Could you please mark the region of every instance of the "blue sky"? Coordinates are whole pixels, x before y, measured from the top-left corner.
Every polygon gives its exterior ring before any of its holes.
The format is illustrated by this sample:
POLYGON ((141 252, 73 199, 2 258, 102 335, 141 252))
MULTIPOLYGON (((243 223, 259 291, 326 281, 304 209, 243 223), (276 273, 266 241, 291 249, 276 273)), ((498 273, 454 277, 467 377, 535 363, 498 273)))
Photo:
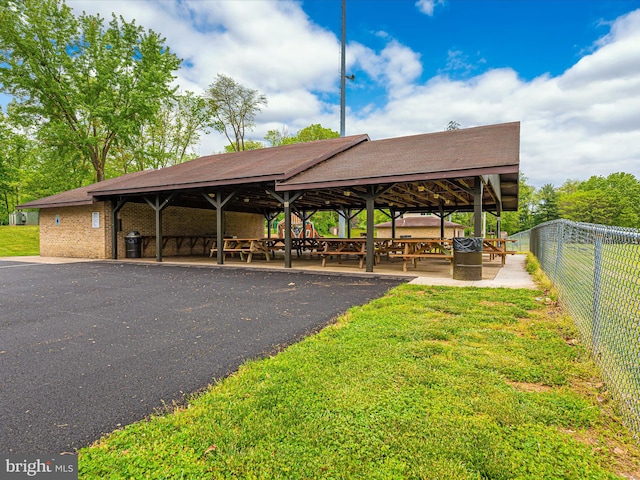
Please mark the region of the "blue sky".
MULTIPOLYGON (((347 0, 347 40, 380 49, 392 38, 418 52, 423 69, 418 80, 424 82, 437 75, 446 75, 453 79, 468 79, 494 68, 512 68, 522 79, 530 81, 542 75, 559 76, 593 48, 597 40, 608 33, 611 21, 634 9, 640 8, 640 1, 550 0, 468 0, 426 1, 433 14, 422 13, 415 0, 347 0)), ((341 4, 339 0, 307 0, 302 2, 302 9, 317 23, 340 36, 341 4)), ((350 106, 355 107, 367 102, 367 98, 382 94, 373 82, 368 81, 366 73, 356 67, 350 70, 363 85, 350 85, 350 106)))
MULTIPOLYGON (((521 170, 537 188, 548 182, 558 187, 566 180, 625 171, 640 178, 640 0, 347 0, 347 72, 357 76, 347 87, 347 135, 368 133, 373 140, 443 130, 451 119, 466 127, 513 121, 521 121, 521 170)), ((185 61, 176 81, 180 88, 202 93, 219 72, 265 94, 270 101, 257 119, 251 138, 261 140, 270 128, 294 132, 315 122, 339 131, 340 0, 66 0, 76 12, 98 13, 109 18, 112 11, 166 36, 168 45, 185 61)), ((205 154, 221 151, 226 140, 215 132, 204 137, 198 153, 205 154)))

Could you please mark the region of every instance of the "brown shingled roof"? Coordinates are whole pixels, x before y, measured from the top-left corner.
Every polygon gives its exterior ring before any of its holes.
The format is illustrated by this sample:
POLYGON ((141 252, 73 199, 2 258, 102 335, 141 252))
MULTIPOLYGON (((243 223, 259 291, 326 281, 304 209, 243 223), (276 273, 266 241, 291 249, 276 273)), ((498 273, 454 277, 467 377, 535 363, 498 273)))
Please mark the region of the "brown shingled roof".
POLYGON ((216 193, 223 194, 230 199, 226 206, 229 211, 265 212, 280 210, 282 201, 277 195, 264 193, 273 190, 305 193, 295 200, 298 210, 316 210, 342 208, 364 208, 368 189, 375 189, 376 208, 389 208, 408 211, 473 211, 475 189, 483 184, 483 208, 496 210, 501 199, 501 211, 518 210, 519 147, 520 123, 514 122, 504 124, 373 141, 366 135, 361 135, 226 154, 212 155, 158 170, 138 172, 24 204, 18 208, 41 208, 90 204, 95 201, 124 197, 129 201, 143 201, 143 196, 150 193, 170 195, 172 204, 195 208, 212 208, 206 197, 216 193))
MULTIPOLYGON (((397 219, 395 223, 396 228, 435 227, 440 227, 440 219, 436 217, 432 216, 420 215, 422 216, 411 216, 397 219)), ((377 228, 392 228, 392 221, 374 225, 377 228)), ((446 227, 463 227, 463 225, 445 220, 444 225, 446 227)))
POLYGON ((162 190, 173 190, 254 183, 266 181, 284 180, 336 154, 368 140, 368 135, 352 136, 276 147, 207 156, 155 171, 150 175, 119 184, 115 186, 99 184, 91 192, 97 195, 139 193, 162 190))
MULTIPOLYGON (((85 205, 90 205, 96 201, 90 191, 96 188, 96 184, 90 184, 90 185, 67 191, 22 204, 16 207, 21 209, 34 208, 42 208, 63 207, 85 205)), ((100 182, 100 185, 104 187, 115 187, 121 183, 130 181, 134 181, 144 175, 153 171, 140 171, 127 174, 100 182)))
POLYGON ((289 180, 279 183, 277 190, 317 188, 397 181, 408 181, 478 175, 485 173, 506 173, 517 172, 519 167, 519 140, 520 126, 519 122, 509 123, 365 142, 357 148, 342 153, 297 175, 289 180))

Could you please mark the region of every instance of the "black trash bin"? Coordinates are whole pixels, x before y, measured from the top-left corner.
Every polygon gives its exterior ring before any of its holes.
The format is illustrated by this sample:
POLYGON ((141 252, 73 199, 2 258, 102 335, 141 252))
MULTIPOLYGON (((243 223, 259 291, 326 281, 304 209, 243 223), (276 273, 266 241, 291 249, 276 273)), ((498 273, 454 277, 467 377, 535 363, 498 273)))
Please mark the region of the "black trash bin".
POLYGON ((482 280, 482 251, 483 239, 479 237, 458 237, 453 239, 453 279, 460 280, 482 280))
POLYGON ((131 231, 125 236, 126 250, 126 258, 141 258, 142 237, 139 232, 135 231, 131 231))

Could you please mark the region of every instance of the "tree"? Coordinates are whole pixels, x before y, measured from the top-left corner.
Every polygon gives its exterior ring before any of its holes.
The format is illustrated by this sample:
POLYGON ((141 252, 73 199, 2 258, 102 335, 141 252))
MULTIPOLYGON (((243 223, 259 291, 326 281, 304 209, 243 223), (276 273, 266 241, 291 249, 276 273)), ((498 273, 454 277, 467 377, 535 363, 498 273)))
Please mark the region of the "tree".
POLYGON ((115 154, 117 161, 114 165, 113 177, 131 171, 138 171, 151 168, 156 169, 177 164, 196 157, 194 148, 198 143, 202 134, 207 128, 212 126, 205 99, 188 91, 182 94, 166 99, 157 114, 140 126, 140 131, 131 144, 116 148, 115 154))
POLYGON ((112 147, 131 145, 140 131, 140 126, 155 116, 164 100, 172 95, 173 72, 179 67, 180 61, 169 49, 158 34, 114 16, 106 27, 102 17, 83 14, 76 18, 63 0, 0 0, 0 82, 2 90, 16 98, 16 107, 24 121, 35 125, 38 138, 63 153, 82 156, 90 161, 97 181, 102 181, 112 147))
POLYGON ((533 217, 532 213, 533 203, 533 196, 536 189, 532 186, 527 184, 528 179, 520 172, 519 181, 519 203, 517 211, 501 212, 501 230, 511 234, 531 228, 533 225, 533 217))
POLYGON ((337 138, 341 137, 339 133, 328 128, 324 128, 319 124, 313 124, 300 130, 299 130, 296 136, 297 138, 297 143, 307 142, 319 140, 324 139, 337 138))
POLYGON ((226 136, 231 146, 233 151, 241 151, 246 149, 245 140, 245 132, 253 129, 256 114, 261 111, 261 106, 267 106, 267 97, 255 90, 243 86, 228 76, 218 74, 215 81, 209 87, 206 95, 212 115, 215 120, 213 124, 215 129, 226 136))
POLYGON ((606 225, 614 225, 613 219, 614 215, 614 208, 607 197, 606 193, 599 189, 594 189, 590 190, 579 190, 572 194, 563 198, 561 206, 562 217, 572 221, 601 224, 606 225))
MULTIPOLYGON (((288 144, 288 140, 293 138, 286 126, 283 126, 281 130, 277 130, 273 129, 268 131, 264 138, 273 147, 275 147, 283 145, 288 144)), ((294 141, 290 143, 295 143, 294 141)))
POLYGON ((278 146, 291 144, 308 142, 318 140, 334 138, 339 138, 341 134, 328 128, 322 127, 322 124, 313 124, 300 130, 293 136, 288 133, 288 129, 284 126, 282 130, 269 130, 264 139, 271 143, 272 146, 278 146))
POLYGON ((533 216, 535 225, 560 218, 558 200, 559 195, 552 184, 545 184, 541 189, 534 194, 534 198, 535 204, 533 216))
POLYGON ((560 196, 559 207, 563 218, 583 222, 634 228, 640 227, 640 182, 631 174, 619 172, 610 174, 606 177, 593 176, 586 181, 567 181, 560 189, 560 196))
POLYGON ((458 122, 451 120, 453 121, 449 121, 446 128, 446 131, 452 131, 459 130, 461 126, 458 122))
MULTIPOLYGON (((23 202, 28 195, 28 189, 24 186, 34 164, 36 144, 28 136, 14 128, 9 115, 6 115, 0 111, 0 224, 7 223, 9 214, 15 210, 15 206, 23 202)), ((50 184, 52 179, 48 179, 44 184, 50 184)))

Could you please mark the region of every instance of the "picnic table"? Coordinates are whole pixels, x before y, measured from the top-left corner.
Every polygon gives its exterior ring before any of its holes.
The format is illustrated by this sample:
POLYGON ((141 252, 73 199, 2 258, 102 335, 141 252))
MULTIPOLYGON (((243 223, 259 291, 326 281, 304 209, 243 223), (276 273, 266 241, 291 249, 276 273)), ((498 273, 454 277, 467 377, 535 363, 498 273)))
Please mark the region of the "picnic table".
POLYGON ((403 239, 393 239, 389 245, 385 247, 389 257, 398 257, 403 259, 403 271, 407 272, 407 266, 410 261, 416 269, 417 265, 417 260, 425 258, 443 258, 449 260, 453 259, 452 250, 452 242, 450 239, 438 238, 407 238, 403 239))
MULTIPOLYGON (((222 252, 223 252, 223 260, 226 260, 226 255, 238 253, 242 261, 244 261, 244 255, 247 255, 247 263, 251 263, 254 254, 264 254, 268 262, 270 259, 270 251, 267 239, 261 238, 225 238, 224 240, 222 252)), ((210 257, 217 253, 217 247, 215 244, 210 251, 210 257)))
MULTIPOLYGON (((292 238, 292 249, 297 252, 299 258, 305 250, 313 251, 319 249, 319 241, 322 240, 318 237, 307 237, 303 238, 292 238)), ((274 251, 285 250, 285 239, 280 237, 272 237, 268 238, 263 238, 272 254, 274 251)))
POLYGON ((359 258, 359 267, 363 268, 365 257, 366 259, 366 238, 317 238, 318 246, 317 250, 310 253, 313 255, 320 255, 322 258, 322 266, 325 267, 327 258, 337 256, 340 264, 343 256, 353 255, 359 258))
POLYGON ((504 266, 505 264, 505 259, 506 255, 512 255, 518 252, 514 250, 507 250, 507 246, 508 242, 515 242, 515 239, 493 238, 483 238, 483 254, 489 254, 490 260, 500 255, 501 259, 501 265, 504 266))

